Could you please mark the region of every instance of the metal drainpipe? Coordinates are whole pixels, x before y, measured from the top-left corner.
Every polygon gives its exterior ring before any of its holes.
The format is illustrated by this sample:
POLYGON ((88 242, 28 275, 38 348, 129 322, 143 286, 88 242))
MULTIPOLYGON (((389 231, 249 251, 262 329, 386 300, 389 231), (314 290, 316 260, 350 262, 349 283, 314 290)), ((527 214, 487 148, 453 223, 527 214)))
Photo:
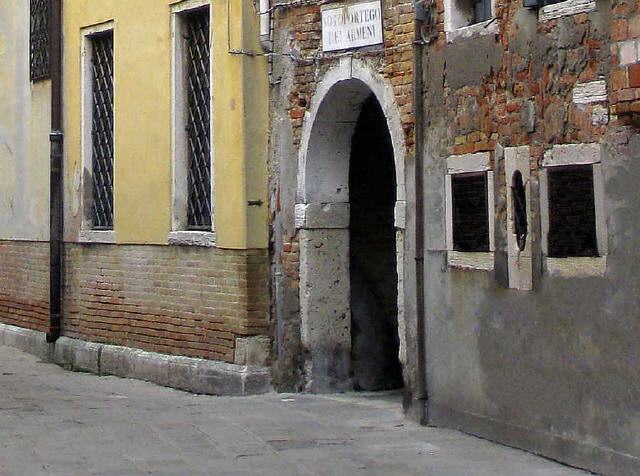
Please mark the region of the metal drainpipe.
POLYGON ((46 335, 47 342, 51 343, 56 341, 60 335, 62 298, 62 264, 63 230, 63 143, 62 118, 62 0, 51 0, 50 56, 51 98, 50 166, 50 296, 49 329, 46 335))
POLYGON ((414 0, 415 32, 413 66, 414 75, 413 86, 413 94, 415 150, 415 196, 416 204, 415 209, 416 289, 416 324, 417 354, 416 370, 417 376, 415 401, 418 405, 418 416, 421 424, 426 424, 428 419, 427 410, 428 400, 426 376, 426 339, 424 286, 425 282, 424 271, 424 180, 423 172, 424 136, 423 75, 423 51, 425 42, 422 34, 425 17, 424 0, 414 0))

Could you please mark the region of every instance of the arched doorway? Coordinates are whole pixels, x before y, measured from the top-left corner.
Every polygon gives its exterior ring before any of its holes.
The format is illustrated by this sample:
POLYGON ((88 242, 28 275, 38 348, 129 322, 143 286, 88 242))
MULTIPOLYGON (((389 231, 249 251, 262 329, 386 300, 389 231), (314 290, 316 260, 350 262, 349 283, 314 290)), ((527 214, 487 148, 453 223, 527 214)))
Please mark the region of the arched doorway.
POLYGON ((354 389, 373 390, 396 388, 402 385, 402 370, 399 358, 402 334, 402 308, 401 275, 403 251, 402 229, 395 220, 396 212, 404 202, 404 178, 395 153, 397 142, 390 133, 389 116, 373 88, 363 80, 350 77, 334 81, 324 93, 312 114, 302 145, 296 215, 300 244, 300 305, 302 341, 305 351, 305 370, 308 390, 320 392, 354 389))

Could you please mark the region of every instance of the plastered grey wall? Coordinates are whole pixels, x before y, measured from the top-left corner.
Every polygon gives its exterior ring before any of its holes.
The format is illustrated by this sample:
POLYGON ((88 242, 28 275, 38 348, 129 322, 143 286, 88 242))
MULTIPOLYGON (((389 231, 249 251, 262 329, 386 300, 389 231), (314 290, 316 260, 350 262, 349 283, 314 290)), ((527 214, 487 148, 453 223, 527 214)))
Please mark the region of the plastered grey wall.
POLYGON ((640 474, 640 466, 640 278, 640 139, 639 130, 612 116, 604 126, 592 125, 589 107, 576 106, 571 99, 574 85, 591 77, 609 82, 610 2, 599 1, 595 12, 541 24, 535 11, 523 9, 520 2, 497 2, 501 34, 449 43, 442 38, 425 50, 425 202, 426 339, 429 418, 432 424, 453 427, 545 455, 567 463, 607 474, 640 474), (487 150, 494 156, 499 146, 529 146, 531 153, 532 187, 531 192, 534 290, 520 291, 503 287, 505 267, 500 265, 500 253, 505 253, 504 170, 494 169, 497 178, 496 215, 496 267, 494 271, 460 269, 448 265, 445 235, 445 191, 446 157, 460 153, 487 150), (604 276, 559 277, 546 272, 541 252, 539 174, 543 153, 557 143, 592 143, 601 143, 608 253, 604 276), (482 67, 459 64, 474 58, 487 58, 482 67), (486 101, 473 99, 475 94, 486 95, 486 101))

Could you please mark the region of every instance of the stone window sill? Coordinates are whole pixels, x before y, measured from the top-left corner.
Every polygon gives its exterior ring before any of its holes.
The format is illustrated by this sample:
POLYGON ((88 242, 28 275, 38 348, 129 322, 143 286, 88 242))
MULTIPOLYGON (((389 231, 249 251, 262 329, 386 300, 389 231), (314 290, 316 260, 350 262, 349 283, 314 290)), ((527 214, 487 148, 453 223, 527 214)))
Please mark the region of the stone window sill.
POLYGON ((542 7, 539 12, 539 22, 545 22, 562 17, 574 15, 581 13, 588 13, 596 10, 596 0, 566 0, 566 1, 542 7))
POLYGON ((550 276, 555 277, 567 278, 594 277, 603 277, 606 273, 607 261, 606 256, 601 256, 597 257, 578 257, 556 258, 546 257, 544 261, 546 273, 550 276))
POLYGON ((214 232, 198 231, 171 231, 168 236, 168 241, 170 245, 207 247, 214 247, 216 242, 216 236, 214 232))
POLYGON ((94 243, 111 244, 115 244, 115 232, 112 230, 82 230, 79 234, 79 243, 94 243))
POLYGON ((489 20, 460 28, 449 30, 446 33, 447 42, 451 43, 459 40, 492 34, 496 34, 499 32, 498 23, 495 17, 489 20))
POLYGON ((467 270, 474 270, 491 271, 494 267, 494 252, 463 252, 450 250, 447 254, 447 259, 449 267, 467 270))

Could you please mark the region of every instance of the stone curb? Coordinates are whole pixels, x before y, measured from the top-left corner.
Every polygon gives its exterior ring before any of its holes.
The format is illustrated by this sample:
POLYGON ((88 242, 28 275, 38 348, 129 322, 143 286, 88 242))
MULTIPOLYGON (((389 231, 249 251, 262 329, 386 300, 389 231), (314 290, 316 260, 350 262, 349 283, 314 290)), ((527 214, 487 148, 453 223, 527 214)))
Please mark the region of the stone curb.
POLYGON ((71 370, 90 372, 99 375, 110 375, 147 381, 163 386, 170 387, 194 393, 213 395, 236 396, 263 394, 272 391, 269 367, 246 366, 215 361, 143 351, 138 349, 90 342, 64 337, 60 337, 55 344, 47 344, 44 333, 0 323, 0 345, 10 346, 71 370))

